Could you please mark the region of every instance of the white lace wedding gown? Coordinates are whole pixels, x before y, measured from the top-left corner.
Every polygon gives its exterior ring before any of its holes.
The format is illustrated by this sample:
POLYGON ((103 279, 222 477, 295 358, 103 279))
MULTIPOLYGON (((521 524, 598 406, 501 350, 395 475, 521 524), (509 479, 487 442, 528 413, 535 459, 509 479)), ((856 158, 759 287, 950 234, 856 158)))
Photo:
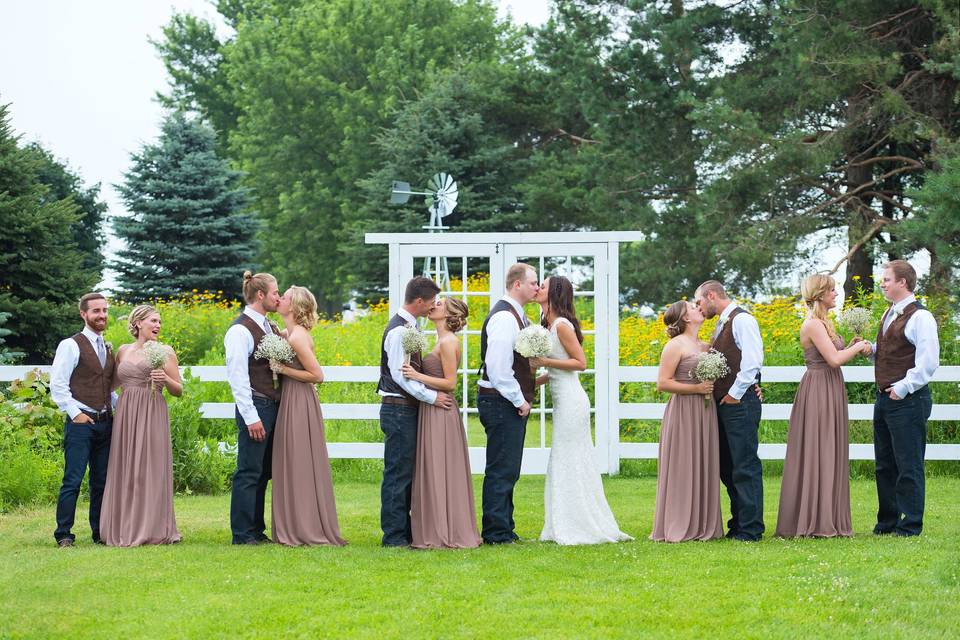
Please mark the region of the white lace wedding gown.
MULTIPOLYGON (((605 498, 600 474, 595 463, 591 435, 590 403, 575 371, 548 368, 550 389, 553 405, 553 422, 552 443, 545 481, 545 521, 540 541, 552 541, 562 545, 594 544, 632 540, 631 536, 621 532, 605 498)), ((560 317, 551 327, 552 348, 548 358, 565 359, 569 358, 557 335, 557 326, 559 322, 571 323, 560 317)))

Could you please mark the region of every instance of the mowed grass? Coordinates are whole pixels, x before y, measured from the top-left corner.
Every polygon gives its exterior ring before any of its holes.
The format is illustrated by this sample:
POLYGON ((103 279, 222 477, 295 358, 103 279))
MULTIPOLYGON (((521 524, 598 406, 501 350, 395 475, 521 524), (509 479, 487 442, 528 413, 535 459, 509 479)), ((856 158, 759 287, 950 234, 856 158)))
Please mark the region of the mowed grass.
MULTIPOLYGON (((81 503, 77 547, 64 551, 53 546, 54 507, 20 511, 0 516, 0 638, 239 638, 272 637, 467 638, 746 637, 750 638, 847 637, 920 638, 957 637, 960 620, 960 478, 929 478, 925 530, 920 538, 903 539, 871 536, 876 494, 872 481, 854 480, 851 485, 854 539, 782 540, 768 536, 759 544, 719 541, 670 545, 650 542, 656 480, 649 478, 605 478, 606 493, 623 529, 637 538, 635 542, 587 547, 564 547, 536 542, 543 518, 543 476, 522 477, 516 496, 518 533, 529 541, 519 545, 456 551, 414 551, 379 548, 379 484, 339 479, 336 490, 342 533, 351 543, 345 548, 234 547, 228 544, 229 496, 178 496, 175 509, 184 541, 175 546, 114 549, 91 544, 81 503)), ((780 478, 765 478, 767 533, 775 527, 780 478)))

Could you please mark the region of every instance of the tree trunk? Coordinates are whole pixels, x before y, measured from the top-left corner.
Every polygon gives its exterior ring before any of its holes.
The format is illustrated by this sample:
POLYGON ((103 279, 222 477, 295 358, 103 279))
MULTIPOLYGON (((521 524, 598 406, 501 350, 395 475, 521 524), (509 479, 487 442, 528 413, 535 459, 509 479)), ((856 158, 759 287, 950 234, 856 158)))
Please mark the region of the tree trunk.
MULTIPOLYGON (((858 300, 858 289, 867 293, 872 292, 874 287, 873 271, 874 265, 874 240, 870 240, 853 252, 848 261, 844 286, 844 300, 858 300)), ((873 165, 852 166, 857 162, 863 160, 862 150, 870 147, 870 140, 852 136, 847 143, 845 178, 847 193, 872 180, 873 165)), ((848 249, 853 248, 871 228, 872 222, 862 210, 870 205, 871 198, 866 196, 846 200, 845 207, 848 212, 848 249)), ((864 106, 864 95, 858 94, 848 98, 847 122, 856 122, 860 111, 864 106)))

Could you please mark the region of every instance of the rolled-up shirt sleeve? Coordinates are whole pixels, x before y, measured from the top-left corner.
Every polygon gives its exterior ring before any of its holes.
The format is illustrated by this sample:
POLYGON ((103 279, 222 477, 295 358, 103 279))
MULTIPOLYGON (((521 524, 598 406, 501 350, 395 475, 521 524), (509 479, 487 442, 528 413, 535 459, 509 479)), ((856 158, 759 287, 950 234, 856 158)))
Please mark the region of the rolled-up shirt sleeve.
POLYGON ((59 342, 51 368, 50 385, 51 397, 57 405, 71 420, 81 414, 81 405, 72 395, 69 385, 71 376, 79 361, 79 348, 73 339, 66 339, 59 342))
POLYGON ((519 383, 514 376, 513 369, 513 355, 519 328, 513 315, 508 311, 501 311, 493 315, 487 324, 487 347, 484 365, 487 377, 494 389, 517 408, 521 407, 525 401, 519 383))
POLYGON ((763 345, 758 323, 752 315, 747 313, 740 313, 733 318, 733 334, 735 342, 741 353, 741 367, 729 392, 730 396, 739 400, 748 389, 755 384, 763 364, 763 345))
POLYGON ((916 347, 915 366, 908 370, 904 378, 892 385, 895 393, 902 398, 928 384, 939 365, 939 342, 936 322, 931 313, 925 310, 919 310, 908 321, 904 329, 904 334, 907 340, 916 347))
POLYGON ((253 338, 248 329, 238 324, 231 327, 226 333, 224 340, 227 374, 228 381, 238 410, 244 422, 248 426, 261 420, 253 403, 247 363, 254 346, 253 338))
POLYGON ((435 404, 438 396, 437 391, 429 388, 421 382, 404 377, 400 369, 405 361, 405 353, 402 346, 401 333, 404 327, 396 327, 388 333, 384 346, 388 357, 388 367, 392 379, 409 394, 418 400, 430 404, 435 404))

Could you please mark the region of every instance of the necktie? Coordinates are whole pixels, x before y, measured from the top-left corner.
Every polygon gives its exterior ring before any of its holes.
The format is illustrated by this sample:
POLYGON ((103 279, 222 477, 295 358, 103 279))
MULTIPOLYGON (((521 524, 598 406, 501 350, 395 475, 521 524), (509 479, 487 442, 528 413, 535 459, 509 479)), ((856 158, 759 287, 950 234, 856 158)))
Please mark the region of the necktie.
POLYGON ((889 328, 896 316, 895 311, 895 305, 892 305, 888 310, 885 317, 883 327, 883 334, 885 334, 889 328))
POLYGON ((723 320, 718 320, 712 335, 712 339, 715 340, 719 334, 723 326, 724 322, 723 320))
POLYGON ((96 344, 97 344, 97 352, 98 358, 102 368, 104 368, 106 363, 106 351, 104 342, 102 336, 98 336, 96 344))

